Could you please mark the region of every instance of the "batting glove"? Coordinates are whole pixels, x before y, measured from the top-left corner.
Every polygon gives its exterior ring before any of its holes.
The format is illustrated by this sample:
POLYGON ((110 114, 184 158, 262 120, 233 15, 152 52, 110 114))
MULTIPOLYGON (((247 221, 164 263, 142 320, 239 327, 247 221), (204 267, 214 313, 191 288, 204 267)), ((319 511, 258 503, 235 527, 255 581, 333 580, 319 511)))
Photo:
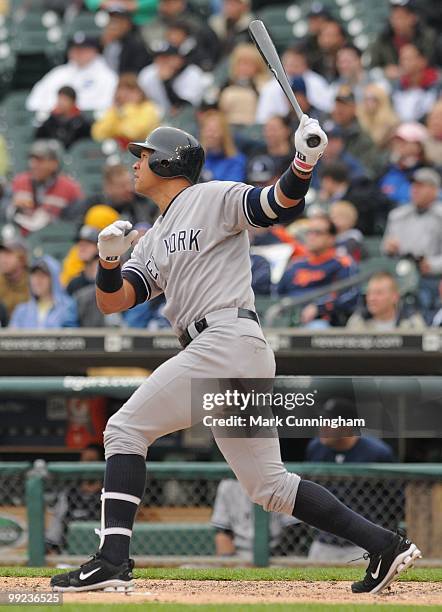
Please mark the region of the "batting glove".
POLYGON ((301 172, 306 173, 310 173, 315 165, 322 155, 328 143, 328 139, 326 134, 321 128, 318 121, 303 114, 299 125, 295 133, 295 142, 296 154, 293 162, 296 169, 301 172), (320 140, 319 144, 315 147, 309 147, 307 141, 310 136, 318 136, 320 140))
POLYGON ((136 230, 128 231, 132 229, 132 224, 128 221, 118 220, 105 228, 98 234, 98 248, 99 256, 102 260, 109 261, 118 261, 121 255, 123 255, 131 246, 138 235, 136 230))

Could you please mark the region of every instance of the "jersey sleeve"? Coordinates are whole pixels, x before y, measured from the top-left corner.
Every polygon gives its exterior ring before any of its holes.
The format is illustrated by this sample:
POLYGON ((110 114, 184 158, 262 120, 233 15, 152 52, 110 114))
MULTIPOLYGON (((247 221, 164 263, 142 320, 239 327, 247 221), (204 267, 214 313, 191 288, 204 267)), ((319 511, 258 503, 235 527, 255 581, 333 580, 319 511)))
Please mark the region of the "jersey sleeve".
POLYGON ((153 276, 154 272, 149 273, 148 262, 145 255, 146 247, 146 242, 142 239, 147 238, 147 233, 138 243, 134 249, 129 260, 122 266, 122 275, 134 288, 136 296, 136 301, 134 306, 141 303, 154 298, 163 293, 163 291, 157 284, 153 276))
POLYGON ((301 200, 297 205, 289 208, 284 208, 277 202, 274 185, 261 188, 237 182, 230 182, 225 186, 223 216, 228 230, 233 233, 252 227, 268 227, 278 223, 291 222, 301 215, 304 211, 305 201, 301 200))

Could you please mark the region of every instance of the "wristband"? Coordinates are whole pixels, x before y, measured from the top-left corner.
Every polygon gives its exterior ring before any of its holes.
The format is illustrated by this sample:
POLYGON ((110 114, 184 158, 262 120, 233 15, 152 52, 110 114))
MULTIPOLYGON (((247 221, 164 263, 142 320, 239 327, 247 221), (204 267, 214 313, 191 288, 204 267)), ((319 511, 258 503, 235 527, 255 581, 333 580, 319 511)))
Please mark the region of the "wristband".
POLYGON ((301 178, 295 174, 291 164, 290 166, 279 179, 279 187, 286 198, 293 200, 299 200, 305 197, 308 191, 310 184, 310 176, 307 174, 308 178, 301 178))
POLYGON ((107 268, 104 268, 99 261, 96 277, 96 284, 97 288, 106 293, 114 293, 120 290, 123 286, 123 279, 121 273, 121 265, 111 269, 107 268))

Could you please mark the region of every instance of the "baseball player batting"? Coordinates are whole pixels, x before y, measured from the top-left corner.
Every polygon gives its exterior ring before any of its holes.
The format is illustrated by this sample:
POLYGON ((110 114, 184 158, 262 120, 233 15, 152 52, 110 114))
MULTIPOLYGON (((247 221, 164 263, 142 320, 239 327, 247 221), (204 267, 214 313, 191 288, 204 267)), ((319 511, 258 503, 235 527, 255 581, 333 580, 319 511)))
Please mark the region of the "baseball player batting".
MULTIPOLYGON (((302 214, 313 168, 327 147, 327 137, 316 120, 303 115, 295 136, 296 153, 293 162, 275 185, 259 188, 236 182, 212 181, 200 184, 198 180, 204 161, 204 150, 193 136, 172 127, 158 127, 142 142, 129 143, 129 149, 138 159, 133 166, 136 192, 154 199, 161 213, 151 230, 140 239, 128 261, 121 267, 120 258, 131 246, 137 234, 128 221, 117 221, 100 232, 98 240, 100 261, 96 281, 97 303, 103 313, 121 312, 163 293, 166 298, 165 312, 184 350, 156 369, 108 422, 104 434, 106 465, 102 503, 100 541, 97 553, 77 570, 52 577, 51 586, 57 591, 83 591, 101 589, 127 590, 132 588, 134 562, 128 556, 135 515, 145 489, 147 450, 159 437, 192 425, 190 398, 191 379, 244 378, 269 379, 275 376, 274 355, 264 336, 254 309, 254 295, 251 288, 248 229, 292 221, 302 214), (319 144, 313 148, 307 146, 307 137, 319 136, 319 144)), ((365 577, 352 585, 353 592, 379 592, 386 587, 421 554, 418 548, 400 533, 394 533, 370 522, 347 507, 323 487, 287 471, 281 460, 278 438, 218 438, 217 444, 250 499, 267 510, 291 514, 301 521, 345 539, 366 550, 369 563, 365 577)))

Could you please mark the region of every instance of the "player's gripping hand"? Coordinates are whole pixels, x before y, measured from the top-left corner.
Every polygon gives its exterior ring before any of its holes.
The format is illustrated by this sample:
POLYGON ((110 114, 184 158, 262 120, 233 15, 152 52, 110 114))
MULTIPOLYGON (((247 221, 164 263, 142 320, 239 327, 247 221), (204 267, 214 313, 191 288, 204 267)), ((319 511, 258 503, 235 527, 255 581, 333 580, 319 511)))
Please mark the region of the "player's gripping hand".
POLYGON ((118 220, 103 229, 98 236, 98 248, 99 256, 102 260, 109 261, 117 261, 131 246, 138 235, 136 230, 130 231, 133 225, 128 221, 118 220))
POLYGON ((328 143, 327 136, 320 126, 318 121, 303 114, 299 125, 295 133, 295 142, 296 154, 293 162, 296 169, 304 173, 310 173, 315 165, 322 155, 328 143), (321 139, 317 146, 312 148, 308 146, 307 139, 312 136, 317 136, 321 139))

